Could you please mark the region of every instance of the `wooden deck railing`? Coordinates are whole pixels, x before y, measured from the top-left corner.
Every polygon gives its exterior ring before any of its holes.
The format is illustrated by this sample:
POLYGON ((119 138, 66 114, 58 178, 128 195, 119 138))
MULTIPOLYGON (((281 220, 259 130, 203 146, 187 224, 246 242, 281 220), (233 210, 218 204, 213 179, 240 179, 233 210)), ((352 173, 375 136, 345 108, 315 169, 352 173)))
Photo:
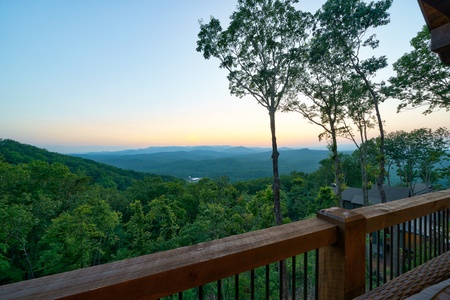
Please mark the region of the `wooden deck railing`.
MULTIPOLYGON (((318 293, 315 297, 321 299, 351 299, 364 293, 366 289, 366 248, 367 234, 450 208, 450 190, 429 194, 349 211, 341 208, 333 208, 318 212, 317 218, 297 222, 213 241, 125 260, 2 286, 0 286, 0 299, 157 299, 220 280, 293 257, 319 248, 318 271, 318 293)), ((444 241, 448 243, 448 227, 444 241)))

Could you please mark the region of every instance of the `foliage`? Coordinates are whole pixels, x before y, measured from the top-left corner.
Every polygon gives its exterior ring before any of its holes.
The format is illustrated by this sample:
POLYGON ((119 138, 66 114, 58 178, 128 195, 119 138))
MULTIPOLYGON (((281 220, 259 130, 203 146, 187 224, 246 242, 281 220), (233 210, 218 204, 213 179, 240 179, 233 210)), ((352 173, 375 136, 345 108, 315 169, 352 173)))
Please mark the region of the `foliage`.
POLYGON ((95 265, 102 261, 102 257, 107 251, 107 247, 114 243, 116 238, 114 232, 115 228, 119 225, 119 214, 110 210, 106 202, 101 200, 96 203, 90 204, 84 204, 79 206, 71 212, 62 212, 60 216, 52 220, 52 224, 48 228, 40 241, 41 253, 39 260, 37 262, 37 270, 41 270, 44 275, 62 272, 95 265))
POLYGON ((295 85, 294 79, 297 73, 301 71, 301 66, 295 57, 302 54, 303 41, 306 37, 309 24, 309 18, 308 14, 296 11, 292 5, 297 1, 290 0, 280 1, 256 0, 238 0, 237 10, 230 17, 231 22, 227 29, 223 31, 219 20, 212 17, 208 24, 201 24, 197 44, 197 51, 202 52, 205 59, 213 57, 218 58, 220 62, 220 67, 227 70, 231 93, 241 97, 247 95, 253 96, 261 105, 269 110, 276 110, 284 98, 292 97, 292 92, 295 85))
POLYGON ((386 152, 390 160, 394 162, 398 170, 398 174, 402 180, 403 183, 409 187, 413 194, 415 183, 419 178, 429 187, 438 179, 439 175, 446 175, 435 170, 438 164, 447 155, 446 151, 449 149, 450 133, 446 128, 439 128, 433 132, 431 129, 421 128, 410 132, 398 131, 388 134, 386 142, 386 152))
POLYGON ((27 238, 31 231, 35 222, 35 220, 32 214, 26 206, 22 204, 8 204, 7 198, 6 200, 4 196, 0 199, 0 218, 3 222, 2 230, 0 232, 0 282, 2 282, 8 278, 13 281, 21 280, 23 277, 28 278, 33 278, 33 270, 29 264, 29 255, 27 251, 28 243, 27 238), (15 265, 10 256, 11 253, 20 253, 25 259, 18 262, 19 265, 15 265))
POLYGON ((375 112, 379 133, 379 174, 377 180, 377 184, 382 202, 386 202, 386 197, 383 188, 385 173, 384 126, 379 107, 380 102, 383 100, 383 95, 380 90, 379 86, 372 81, 378 71, 387 66, 387 61, 386 56, 363 58, 361 53, 363 48, 370 49, 374 49, 378 47, 379 42, 373 34, 367 37, 367 34, 374 28, 388 24, 390 20, 388 10, 392 4, 392 0, 383 0, 375 2, 367 2, 359 0, 328 0, 316 14, 318 21, 318 28, 315 33, 316 37, 320 39, 324 49, 330 48, 340 58, 339 62, 351 68, 354 79, 361 83, 371 99, 371 103, 375 112))
POLYGON ((305 60, 305 68, 301 75, 298 76, 298 91, 307 98, 304 102, 296 99, 290 101, 285 105, 284 110, 298 112, 306 119, 310 122, 321 127, 323 131, 319 136, 319 140, 326 138, 334 163, 335 181, 337 188, 337 197, 341 199, 342 188, 341 179, 342 175, 341 170, 341 163, 339 159, 337 140, 338 136, 343 134, 346 130, 345 120, 345 106, 348 99, 348 95, 353 89, 349 86, 351 74, 351 70, 337 51, 324 42, 320 35, 316 35, 309 44, 307 57, 305 60))
MULTIPOLYGON (((270 178, 231 184, 226 177, 211 179, 205 178, 196 183, 179 180, 168 181, 164 178, 152 176, 131 180, 131 185, 124 191, 117 186, 108 188, 87 178, 84 174, 74 173, 63 163, 33 160, 33 151, 29 152, 30 162, 17 164, 0 161, 0 216, 3 222, 0 234, 0 284, 7 283, 75 269, 206 241, 268 227, 274 225, 270 178)), ((283 222, 288 222, 306 217, 310 211, 316 211, 314 200, 320 187, 315 181, 316 175, 294 172, 284 176, 281 195, 283 222)), ((35 148, 36 154, 42 153, 40 149, 35 148)))
POLYGON ((391 86, 386 90, 390 96, 394 97, 402 101, 398 108, 399 111, 409 105, 413 107, 418 107, 424 105, 428 105, 423 114, 431 113, 434 110, 443 109, 450 110, 450 68, 442 63, 437 54, 430 52, 430 33, 428 27, 424 26, 422 30, 410 42, 413 49, 410 53, 406 53, 392 65, 397 74, 389 79, 391 86))
POLYGON ((90 160, 77 158, 77 157, 50 152, 44 149, 40 149, 33 146, 24 144, 8 139, 4 140, 0 139, 0 154, 7 163, 14 164, 29 163, 36 160, 45 161, 50 164, 57 162, 64 165, 73 173, 89 178, 94 182, 102 185, 108 188, 117 188, 123 190, 130 186, 134 179, 141 179, 152 175, 117 168, 109 165, 96 163, 90 160))
MULTIPOLYGON (((306 42, 311 24, 311 16, 294 9, 295 0, 239 0, 236 12, 232 15, 229 27, 224 31, 215 17, 207 24, 201 24, 197 49, 207 59, 214 57, 220 60, 220 67, 227 70, 231 93, 239 97, 252 96, 269 111, 272 137, 273 176, 244 182, 231 183, 228 177, 204 178, 194 183, 166 176, 159 176, 123 170, 88 160, 57 154, 9 140, 0 140, 0 218, 3 222, 0 234, 0 284, 27 279, 212 240, 306 218, 321 209, 337 205, 337 199, 331 185, 336 179, 332 171, 342 168, 338 178, 344 187, 366 184, 354 174, 363 169, 367 174, 367 183, 377 180, 381 184, 377 174, 384 176, 384 139, 378 104, 383 98, 372 79, 378 70, 386 66, 386 57, 360 58, 360 49, 364 47, 377 48, 378 42, 374 36, 365 37, 369 29, 384 25, 389 21, 387 10, 393 1, 366 2, 358 0, 328 0, 315 16, 316 23, 312 43, 307 47, 306 42), (376 140, 361 139, 364 152, 358 151, 350 155, 337 152, 337 143, 333 142, 334 165, 331 158, 323 159, 318 170, 308 174, 296 171, 279 176, 278 165, 278 152, 275 133, 275 112, 288 100, 311 121, 323 126, 326 135, 351 134, 344 122, 349 116, 357 125, 361 135, 370 127, 371 109, 375 109, 381 136, 376 140), (295 102, 298 83, 313 103, 309 106, 295 102)), ((391 133, 386 140, 386 153, 390 161, 396 164, 405 182, 411 186, 419 178, 430 184, 449 173, 449 165, 437 166, 448 158, 449 133, 444 127, 434 131, 423 128, 408 133, 402 132, 391 133)), ((448 92, 447 74, 434 72, 432 90, 427 90, 417 83, 421 73, 400 76, 422 51, 426 33, 421 33, 412 43, 417 46, 415 53, 396 64, 398 77, 391 80, 392 90, 414 106, 430 100, 430 109, 448 107, 448 102, 431 102, 448 92), (438 81, 447 83, 445 87, 438 88, 438 81), (420 89, 426 93, 417 94, 420 89)), ((277 280, 276 266, 271 266, 271 284, 277 280)), ((306 257, 306 268, 312 268, 312 257, 306 257)), ((240 284, 246 285, 248 278, 243 276, 240 284)), ((426 59, 428 71, 432 63, 426 59)), ((230 281, 224 280, 225 289, 230 281)))
POLYGON ((315 199, 315 203, 314 207, 319 207, 324 209, 336 206, 338 206, 338 200, 331 187, 323 187, 321 188, 320 188, 319 192, 316 198, 315 199))
POLYGON ((269 112, 272 146, 273 186, 274 217, 278 225, 282 223, 282 217, 280 199, 280 185, 278 165, 278 159, 279 155, 275 131, 275 115, 283 102, 296 96, 296 88, 295 79, 302 70, 302 62, 298 59, 303 56, 305 40, 308 36, 308 28, 310 24, 310 18, 309 14, 298 11, 292 5, 298 1, 292 0, 238 0, 236 11, 230 16, 230 23, 227 29, 223 30, 219 20, 211 17, 209 24, 200 24, 199 40, 197 42, 197 51, 202 52, 205 59, 213 57, 219 59, 220 67, 228 70, 229 87, 231 94, 241 97, 248 95, 256 99, 256 101, 269 112))
MULTIPOLYGON (((275 225, 273 217, 271 178, 263 178, 253 181, 230 183, 227 177, 213 179, 205 178, 195 183, 179 180, 170 181, 153 176, 130 180, 131 184, 126 190, 105 187, 86 179, 85 175, 71 172, 69 168, 61 163, 33 160, 28 163, 13 164, 0 160, 0 218, 3 222, 0 234, 0 284, 4 284, 113 261, 217 239, 275 225)), ((309 217, 319 210, 336 204, 330 184, 333 180, 331 159, 322 160, 320 169, 311 173, 294 172, 281 176, 282 182, 280 197, 283 222, 297 221, 309 217)), ((357 182, 351 175, 357 167, 358 160, 354 155, 340 154, 346 184, 357 182)), ((439 141, 439 137, 447 137, 445 129, 431 135, 439 141)), ((429 145, 443 145, 426 140, 429 145)), ((420 132, 425 138, 429 131, 420 132)), ((440 151, 432 151, 433 155, 440 151)))

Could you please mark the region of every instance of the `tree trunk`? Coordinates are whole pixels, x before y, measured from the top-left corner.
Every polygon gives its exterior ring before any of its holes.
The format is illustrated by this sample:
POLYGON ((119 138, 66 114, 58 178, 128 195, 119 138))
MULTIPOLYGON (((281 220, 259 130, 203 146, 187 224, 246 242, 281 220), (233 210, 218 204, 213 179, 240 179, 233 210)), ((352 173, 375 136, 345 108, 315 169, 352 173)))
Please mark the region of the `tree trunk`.
POLYGON ((360 160, 361 168, 362 186, 362 190, 363 196, 364 206, 368 206, 369 204, 368 189, 368 185, 367 164, 367 147, 365 143, 364 142, 362 146, 360 149, 360 160))
POLYGON ((341 165, 338 153, 337 144, 337 140, 336 133, 333 129, 334 124, 331 128, 332 128, 331 132, 332 138, 332 146, 331 144, 332 157, 334 164, 335 171, 336 195, 338 199, 340 208, 341 207, 343 207, 342 196, 342 174, 341 165))
POLYGON ((392 167, 392 162, 388 164, 386 175, 387 183, 388 186, 391 186, 390 177, 391 165, 392 167))
POLYGON ((22 246, 24 254, 25 257, 28 264, 28 269, 29 267, 28 274, 28 279, 33 279, 35 278, 34 273, 33 267, 31 262, 27 251, 26 250, 25 241, 22 241, 22 246))
POLYGON ((382 203, 386 203, 386 196, 383 185, 384 181, 385 173, 385 142, 384 127, 379 108, 379 103, 378 98, 374 90, 365 75, 361 70, 358 64, 352 61, 353 66, 355 70, 360 76, 363 80, 371 96, 376 113, 376 116, 379 129, 380 136, 379 151, 379 168, 380 168, 378 177, 377 181, 377 185, 382 203))
POLYGON ((282 225, 282 216, 280 198, 280 183, 278 165, 279 151, 278 153, 277 145, 275 125, 275 110, 269 111, 270 119, 270 124, 272 140, 272 154, 273 176, 273 185, 272 185, 274 204, 274 213, 276 225, 282 225))
MULTIPOLYGON (((270 124, 272 140, 272 152, 273 174, 273 183, 272 187, 274 200, 274 213, 276 225, 282 225, 282 215, 280 197, 280 183, 278 165, 278 161, 279 153, 277 147, 276 133, 275 126, 275 109, 269 111, 270 119, 270 124)), ((289 298, 288 291, 287 270, 286 261, 284 260, 279 263, 279 271, 281 275, 281 282, 282 288, 283 300, 287 300, 289 298)))
POLYGON ((383 185, 386 171, 385 170, 385 147, 384 149, 385 141, 383 121, 380 114, 377 96, 376 96, 372 90, 372 95, 375 108, 376 112, 376 115, 378 123, 380 136, 379 151, 379 168, 380 168, 378 177, 377 181, 377 185, 382 203, 386 203, 386 196, 383 185))

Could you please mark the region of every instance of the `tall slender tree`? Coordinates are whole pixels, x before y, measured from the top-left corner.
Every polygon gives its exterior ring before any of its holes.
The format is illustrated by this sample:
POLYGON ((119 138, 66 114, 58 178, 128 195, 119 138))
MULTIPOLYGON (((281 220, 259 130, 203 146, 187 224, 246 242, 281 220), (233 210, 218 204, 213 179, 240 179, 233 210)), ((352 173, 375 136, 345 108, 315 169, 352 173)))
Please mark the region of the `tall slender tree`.
POLYGON ((369 174, 368 146, 369 144, 368 131, 376 126, 373 114, 373 109, 371 103, 370 98, 364 85, 360 83, 358 79, 355 81, 353 81, 351 86, 348 100, 346 104, 346 115, 351 121, 356 128, 357 134, 354 133, 352 126, 348 125, 342 128, 346 130, 344 133, 344 137, 352 141, 357 148, 361 174, 361 186, 362 188, 364 205, 368 207, 369 203, 368 189, 370 189, 369 174))
MULTIPOLYGON (((238 0, 237 9, 230 17, 230 23, 227 29, 223 30, 218 19, 211 17, 209 24, 201 24, 197 44, 197 51, 202 52, 205 59, 214 57, 220 60, 220 67, 228 71, 229 88, 231 93, 239 97, 251 96, 268 111, 270 124, 272 150, 274 215, 276 225, 281 225, 283 220, 280 197, 280 181, 278 165, 279 155, 276 134, 276 113, 282 106, 284 102, 296 96, 295 79, 303 70, 302 64, 311 16, 295 9, 294 5, 299 0, 238 0)), ((286 267, 284 260, 280 265, 280 274, 282 274, 283 298, 288 298, 286 267)))
POLYGON ((279 155, 276 134, 276 113, 284 101, 295 97, 295 79, 302 70, 302 58, 310 24, 310 15, 296 10, 294 5, 298 0, 239 0, 236 11, 230 16, 230 23, 227 29, 223 30, 219 20, 213 17, 205 24, 201 22, 197 45, 197 51, 202 53, 205 59, 213 57, 219 59, 220 67, 228 71, 229 88, 232 95, 242 97, 250 95, 269 112, 272 147, 274 214, 277 226, 282 223, 282 216, 280 202, 280 183, 278 165, 279 155))
POLYGON ((305 59, 305 71, 298 78, 298 90, 306 99, 301 100, 295 99, 287 103, 284 108, 285 111, 294 111, 299 113, 311 123, 319 126, 324 130, 319 136, 319 140, 326 139, 329 147, 332 153, 332 157, 334 164, 334 169, 336 189, 336 193, 340 206, 342 206, 342 176, 341 164, 338 153, 338 136, 344 133, 345 104, 347 100, 347 95, 350 91, 348 82, 351 74, 348 65, 339 54, 333 51, 319 38, 313 38, 310 44, 307 59, 305 59))
POLYGON ((379 175, 377 180, 377 184, 382 202, 386 202, 386 196, 383 187, 385 174, 384 127, 380 111, 379 104, 383 99, 379 89, 373 81, 373 78, 379 70, 387 66, 387 60, 385 56, 363 59, 361 53, 362 48, 369 47, 373 49, 378 47, 379 42, 374 35, 367 36, 370 30, 377 27, 388 24, 390 20, 388 10, 392 4, 392 0, 382 0, 375 2, 367 2, 360 0, 328 0, 317 13, 317 17, 318 21, 317 25, 316 36, 322 39, 322 42, 335 51, 341 53, 343 59, 349 63, 355 75, 359 77, 366 88, 371 98, 377 120, 379 132, 379 175))

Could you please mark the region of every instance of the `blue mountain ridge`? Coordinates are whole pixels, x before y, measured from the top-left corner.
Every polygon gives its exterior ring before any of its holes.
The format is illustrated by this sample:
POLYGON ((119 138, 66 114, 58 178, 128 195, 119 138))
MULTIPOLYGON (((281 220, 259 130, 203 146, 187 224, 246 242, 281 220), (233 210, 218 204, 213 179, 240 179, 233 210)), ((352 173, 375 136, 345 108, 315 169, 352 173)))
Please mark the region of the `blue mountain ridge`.
MULTIPOLYGON (((256 148, 221 146, 203 146, 185 147, 172 146, 168 147, 151 147, 143 149, 108 152, 98 152, 73 155, 111 165, 120 168, 163 175, 170 175, 185 179, 191 177, 204 177, 215 178, 225 176, 232 181, 240 181, 272 176, 272 162, 271 158, 272 152, 270 148, 256 148)), ((317 170, 320 166, 320 161, 329 157, 329 150, 320 150, 280 148, 279 167, 280 174, 287 174, 293 171, 309 173, 317 170)))

